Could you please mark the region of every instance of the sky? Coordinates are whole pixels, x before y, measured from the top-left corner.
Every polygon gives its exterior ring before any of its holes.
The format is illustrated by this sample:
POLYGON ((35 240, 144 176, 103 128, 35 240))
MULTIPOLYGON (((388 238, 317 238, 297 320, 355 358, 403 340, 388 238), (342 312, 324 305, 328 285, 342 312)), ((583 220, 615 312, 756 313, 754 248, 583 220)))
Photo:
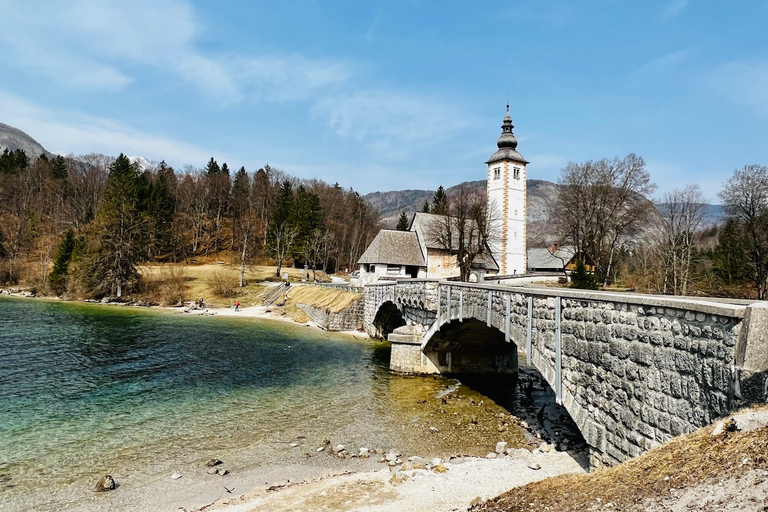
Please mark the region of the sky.
POLYGON ((253 171, 267 163, 299 178, 316 178, 364 193, 406 189, 434 189, 486 177, 485 161, 493 154, 508 100, 521 154, 529 161, 528 178, 556 181, 566 163, 637 154, 644 158, 659 195, 690 184, 699 184, 709 202, 717 202, 717 191, 734 170, 748 164, 768 164, 768 2, 707 0, 436 1, 72 0, 61 2, 34 0, 0 0, 0 121, 25 131, 53 153, 127 155, 165 161, 176 168, 203 167, 211 157, 233 169, 253 171))

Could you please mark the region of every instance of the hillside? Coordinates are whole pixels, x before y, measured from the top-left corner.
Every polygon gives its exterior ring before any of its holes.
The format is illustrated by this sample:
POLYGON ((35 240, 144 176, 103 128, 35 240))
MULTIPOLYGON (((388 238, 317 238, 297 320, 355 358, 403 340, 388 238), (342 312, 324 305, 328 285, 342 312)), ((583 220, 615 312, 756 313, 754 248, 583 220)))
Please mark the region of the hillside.
POLYGON ((50 158, 54 155, 48 151, 34 139, 23 131, 8 125, 0 123, 0 152, 5 150, 14 151, 18 149, 23 150, 31 160, 43 154, 50 158))
POLYGON ((514 489, 484 504, 470 509, 486 512, 558 511, 565 512, 586 512, 610 510, 634 512, 687 511, 724 511, 755 512, 768 510, 768 456, 765 448, 768 441, 768 411, 764 406, 760 409, 749 409, 738 413, 714 426, 705 427, 694 433, 682 436, 623 464, 584 475, 564 475, 514 489))
MULTIPOLYGON (((556 242, 555 237, 551 235, 554 231, 551 221, 551 213, 556 206, 560 185, 549 181, 529 179, 527 183, 528 187, 528 246, 544 246, 556 242)), ((365 201, 379 212, 383 227, 392 229, 396 224, 400 213, 404 211, 409 215, 420 211, 425 201, 431 202, 435 190, 403 190, 401 191, 375 192, 368 194, 363 197, 365 201)), ((722 205, 706 204, 704 210, 703 226, 718 225, 724 223, 725 215, 722 205)), ((486 186, 486 180, 464 182, 445 190, 450 198, 462 185, 472 190, 484 191, 486 186)))

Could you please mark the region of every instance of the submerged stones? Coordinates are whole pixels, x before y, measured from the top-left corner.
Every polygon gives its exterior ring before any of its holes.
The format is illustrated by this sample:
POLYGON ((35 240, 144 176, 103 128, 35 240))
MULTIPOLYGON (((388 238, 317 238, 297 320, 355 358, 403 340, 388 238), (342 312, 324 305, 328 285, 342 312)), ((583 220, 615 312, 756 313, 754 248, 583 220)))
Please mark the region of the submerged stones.
POLYGON ((95 487, 95 492, 105 492, 113 490, 116 488, 116 483, 114 479, 111 475, 105 475, 100 478, 95 487))

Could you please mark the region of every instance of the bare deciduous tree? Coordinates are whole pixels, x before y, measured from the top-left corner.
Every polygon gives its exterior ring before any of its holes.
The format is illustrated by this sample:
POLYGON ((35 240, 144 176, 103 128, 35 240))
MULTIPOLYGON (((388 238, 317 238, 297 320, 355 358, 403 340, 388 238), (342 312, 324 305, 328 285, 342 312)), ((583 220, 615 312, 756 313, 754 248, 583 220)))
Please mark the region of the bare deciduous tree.
POLYGON ((489 245, 496 234, 494 230, 493 213, 489 208, 484 194, 469 191, 466 187, 460 187, 456 196, 447 198, 447 207, 448 215, 442 215, 432 226, 430 235, 438 245, 455 254, 460 273, 460 279, 464 282, 469 281, 472 271, 473 264, 477 258, 489 254, 489 245))
POLYGON ((743 169, 734 171, 733 177, 729 178, 719 196, 723 203, 725 212, 742 227, 740 231, 743 243, 748 256, 753 281, 756 287, 758 299, 765 299, 768 286, 768 166, 752 165, 746 165, 743 169))
POLYGON ((582 164, 570 163, 563 170, 559 181, 561 188, 555 213, 563 241, 575 247, 577 257, 595 266, 597 278, 606 287, 613 273, 617 255, 632 247, 634 238, 646 223, 652 210, 652 203, 645 197, 655 190, 642 158, 633 153, 621 159, 589 161, 582 164))
POLYGON ((704 214, 704 199, 700 189, 697 185, 689 185, 682 189, 677 189, 665 194, 657 206, 661 220, 659 232, 659 249, 664 271, 664 282, 662 288, 663 293, 667 293, 675 295, 687 295, 690 280, 691 258, 695 235, 700 230, 704 214))

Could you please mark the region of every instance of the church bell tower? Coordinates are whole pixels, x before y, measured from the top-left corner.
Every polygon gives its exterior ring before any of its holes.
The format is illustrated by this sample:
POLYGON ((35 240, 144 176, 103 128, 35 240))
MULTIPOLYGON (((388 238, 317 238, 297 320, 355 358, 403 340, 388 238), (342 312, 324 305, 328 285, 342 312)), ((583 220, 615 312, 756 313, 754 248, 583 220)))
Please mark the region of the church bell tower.
POLYGON ((492 254, 500 268, 499 275, 523 274, 527 272, 526 231, 527 203, 527 174, 526 167, 528 163, 517 150, 517 140, 513 133, 512 120, 508 107, 501 127, 502 132, 497 142, 498 149, 487 162, 487 195, 488 207, 492 221, 492 236, 489 242, 492 254))

